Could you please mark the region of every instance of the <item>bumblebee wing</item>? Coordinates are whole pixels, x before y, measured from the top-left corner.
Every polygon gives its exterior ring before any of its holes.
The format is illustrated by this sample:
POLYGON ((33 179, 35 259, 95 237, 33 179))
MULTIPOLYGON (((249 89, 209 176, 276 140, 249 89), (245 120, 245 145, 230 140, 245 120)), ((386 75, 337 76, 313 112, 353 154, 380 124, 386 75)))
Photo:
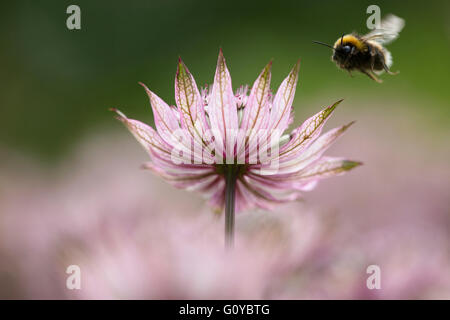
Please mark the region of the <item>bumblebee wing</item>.
POLYGON ((363 40, 371 40, 376 42, 380 44, 387 44, 393 41, 398 37, 400 32, 403 28, 405 24, 404 19, 398 17, 392 14, 390 14, 383 19, 380 25, 380 28, 374 30, 367 34, 363 36, 363 40))

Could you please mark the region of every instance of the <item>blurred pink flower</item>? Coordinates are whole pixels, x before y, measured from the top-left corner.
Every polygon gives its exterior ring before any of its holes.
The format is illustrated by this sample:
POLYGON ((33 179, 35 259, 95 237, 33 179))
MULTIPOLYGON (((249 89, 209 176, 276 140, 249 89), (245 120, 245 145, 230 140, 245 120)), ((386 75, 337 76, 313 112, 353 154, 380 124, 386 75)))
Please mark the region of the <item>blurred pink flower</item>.
POLYGON ((294 67, 273 98, 270 90, 271 62, 264 68, 247 96, 247 87, 241 87, 235 95, 232 89, 231 78, 220 50, 213 86, 209 91, 205 89, 200 92, 191 74, 180 58, 175 81, 175 97, 177 106, 170 106, 145 86, 154 114, 156 130, 139 121, 130 119, 117 110, 119 120, 123 122, 150 155, 151 161, 144 166, 177 187, 206 194, 210 204, 220 212, 227 203, 238 211, 257 207, 271 210, 274 204, 298 199, 303 191, 310 191, 320 179, 344 173, 361 163, 338 158, 321 156, 352 123, 336 128, 319 137, 325 122, 341 100, 311 117, 289 134, 283 135, 292 120, 292 106, 298 77, 299 61, 294 67))
POLYGON ((448 150, 441 148, 444 138, 427 132, 411 143, 411 133, 427 119, 423 116, 413 123, 407 116, 408 126, 394 126, 412 112, 409 106, 391 112, 392 118, 386 120, 384 109, 378 116, 371 107, 367 112, 357 103, 337 116, 343 119, 354 112, 368 125, 354 127, 356 134, 348 137, 350 143, 334 145, 334 152, 358 155, 371 162, 371 166, 364 166, 358 175, 349 175, 321 186, 307 201, 278 206, 276 212, 252 211, 237 216, 236 245, 233 251, 224 251, 221 231, 223 220, 209 214, 202 201, 151 176, 147 176, 131 165, 146 156, 129 142, 125 133, 116 135, 107 132, 99 138, 91 136, 50 171, 26 155, 16 157, 11 150, 2 151, 0 195, 0 298, 114 299, 165 299, 330 299, 431 298, 448 299, 450 295, 450 275, 448 195, 450 188, 450 171, 448 167, 448 150), (368 290, 366 268, 373 263, 381 267, 381 290, 368 290), (81 290, 68 290, 66 268, 74 264, 81 268, 81 290), (420 172, 425 164, 429 166, 426 175, 414 175, 410 172, 420 172), (382 126, 393 129, 376 132, 382 126), (358 186, 364 180, 364 189, 358 186))
POLYGON ((201 202, 192 201, 183 191, 175 190, 154 178, 149 179, 128 165, 130 158, 137 161, 140 153, 122 141, 107 136, 109 140, 89 138, 89 147, 73 151, 76 156, 62 166, 60 176, 43 176, 33 178, 22 168, 13 174, 8 174, 9 187, 0 197, 0 296, 45 299, 52 298, 115 299, 208 298, 251 299, 268 297, 273 283, 294 265, 298 264, 317 240, 320 226, 313 214, 299 214, 294 210, 282 210, 275 214, 261 212, 240 216, 237 236, 240 241, 232 252, 224 250, 221 232, 221 221, 216 215, 203 214, 201 202), (82 290, 66 289, 66 267, 75 264, 81 268, 82 290), (112 158, 114 145, 124 151, 121 155, 112 158), (98 149, 100 143, 104 148, 98 149))

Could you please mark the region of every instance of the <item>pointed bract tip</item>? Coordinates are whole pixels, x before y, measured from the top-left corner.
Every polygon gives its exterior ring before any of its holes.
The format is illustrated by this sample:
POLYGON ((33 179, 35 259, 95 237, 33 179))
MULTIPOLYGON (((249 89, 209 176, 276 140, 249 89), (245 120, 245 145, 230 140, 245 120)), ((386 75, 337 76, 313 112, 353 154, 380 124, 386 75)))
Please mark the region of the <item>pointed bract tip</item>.
POLYGON ((221 73, 223 70, 227 70, 226 61, 224 56, 223 53, 222 49, 220 48, 219 54, 217 62, 216 73, 218 70, 222 70, 221 73))
POLYGON ((223 53, 223 51, 221 47, 219 50, 218 62, 219 62, 223 61, 224 63, 225 59, 223 53))
POLYGON ((143 170, 148 170, 149 168, 149 167, 148 163, 144 163, 140 165, 140 169, 143 170))
POLYGON ((180 68, 185 66, 183 61, 181 57, 179 57, 178 60, 178 69, 180 69, 180 68))
POLYGON ((117 114, 116 119, 121 120, 119 121, 123 121, 127 119, 126 115, 116 108, 109 108, 109 110, 116 113, 117 114))
POLYGON ((349 170, 355 168, 355 167, 363 165, 363 163, 359 161, 352 161, 348 160, 343 163, 342 168, 345 170, 349 170))
POLYGON ((327 108, 327 110, 331 111, 330 112, 334 110, 343 100, 343 99, 337 101, 336 102, 327 108))
POLYGON ((262 72, 264 74, 270 73, 272 66, 272 60, 269 61, 269 62, 264 68, 262 72))
POLYGON ((300 63, 300 59, 298 59, 296 63, 292 69, 291 72, 291 74, 297 74, 299 73, 300 63))
POLYGON ((360 161, 352 161, 353 165, 352 168, 358 167, 364 165, 364 163, 360 161))
POLYGON ((186 74, 189 74, 189 71, 187 67, 180 57, 178 61, 177 72, 177 77, 181 71, 186 74))
POLYGON ((341 99, 337 101, 330 107, 334 109, 340 104, 341 104, 341 102, 345 99, 341 99))
POLYGON ((142 82, 138 82, 138 84, 142 86, 146 91, 148 93, 153 94, 151 90, 149 90, 147 86, 142 82))
POLYGON ((326 118, 331 114, 342 101, 344 99, 342 99, 327 107, 321 112, 323 112, 323 116, 326 118))
POLYGON ((352 121, 346 124, 341 126, 339 130, 339 131, 344 132, 356 122, 357 121, 352 121))
POLYGON ((356 120, 352 121, 349 123, 345 125, 344 126, 345 130, 346 129, 353 125, 356 121, 354 121, 356 120))

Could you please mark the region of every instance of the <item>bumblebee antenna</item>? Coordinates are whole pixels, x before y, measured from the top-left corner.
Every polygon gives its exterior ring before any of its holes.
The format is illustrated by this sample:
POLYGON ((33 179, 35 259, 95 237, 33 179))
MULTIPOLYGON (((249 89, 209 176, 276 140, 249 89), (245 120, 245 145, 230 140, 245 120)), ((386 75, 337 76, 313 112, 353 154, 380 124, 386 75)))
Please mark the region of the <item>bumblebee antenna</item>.
POLYGON ((311 41, 314 43, 322 45, 330 48, 334 50, 333 46, 330 45, 322 42, 316 41, 311 41))
POLYGON ((344 33, 341 38, 341 45, 343 45, 343 41, 344 33))

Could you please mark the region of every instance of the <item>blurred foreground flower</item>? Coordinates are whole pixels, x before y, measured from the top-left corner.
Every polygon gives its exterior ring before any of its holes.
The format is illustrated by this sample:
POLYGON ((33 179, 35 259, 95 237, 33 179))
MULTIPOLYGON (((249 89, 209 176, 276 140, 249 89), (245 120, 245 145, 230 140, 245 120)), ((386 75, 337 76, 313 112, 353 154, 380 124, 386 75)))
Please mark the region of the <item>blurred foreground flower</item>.
POLYGON ((310 118, 289 134, 282 135, 293 119, 292 106, 298 77, 299 61, 294 67, 273 98, 270 88, 271 62, 264 68, 247 96, 248 87, 241 87, 237 93, 233 94, 231 78, 220 50, 213 87, 209 90, 205 89, 200 93, 193 77, 180 58, 175 81, 175 97, 177 106, 170 106, 144 86, 150 99, 157 131, 142 122, 130 119, 116 109, 119 118, 129 129, 150 155, 151 161, 144 166, 177 187, 202 192, 210 198, 210 204, 222 211, 225 205, 226 219, 225 226, 226 242, 232 244, 234 229, 234 212, 256 207, 270 209, 274 203, 280 203, 298 199, 303 191, 312 190, 319 180, 346 172, 361 163, 338 158, 322 157, 323 154, 352 123, 334 129, 319 137, 324 124, 341 100, 326 108, 310 118))
POLYGON ((180 190, 175 190, 158 179, 144 175, 129 165, 142 159, 142 151, 127 142, 127 137, 106 132, 100 136, 90 136, 50 171, 28 156, 0 150, 3 160, 0 166, 0 235, 0 298, 31 299, 350 299, 406 299, 427 298, 450 299, 450 217, 448 213, 448 191, 450 187, 450 172, 447 161, 449 152, 441 147, 447 138, 425 132, 420 139, 411 141, 410 136, 426 118, 421 116, 415 123, 405 116, 416 111, 408 105, 396 112, 393 104, 385 107, 392 110, 393 116, 386 120, 385 110, 374 116, 374 108, 360 109, 355 103, 356 116, 371 127, 358 126, 345 144, 339 144, 333 152, 357 155, 372 162, 355 175, 350 175, 323 185, 305 202, 295 202, 277 207, 277 212, 251 211, 237 216, 236 245, 233 251, 223 251, 222 222, 217 216, 208 214, 201 201, 180 190), (379 265, 382 271, 381 290, 368 290, 366 267, 373 264, 379 265), (69 275, 65 271, 70 264, 81 268, 81 290, 70 290, 65 286, 69 275), (430 165, 427 175, 410 175, 421 170, 424 164, 430 165), (396 127, 394 131, 375 132, 381 126, 396 127), (393 126, 401 120, 409 121, 409 126, 393 126), (365 181, 364 188, 358 187, 359 181, 365 181))

